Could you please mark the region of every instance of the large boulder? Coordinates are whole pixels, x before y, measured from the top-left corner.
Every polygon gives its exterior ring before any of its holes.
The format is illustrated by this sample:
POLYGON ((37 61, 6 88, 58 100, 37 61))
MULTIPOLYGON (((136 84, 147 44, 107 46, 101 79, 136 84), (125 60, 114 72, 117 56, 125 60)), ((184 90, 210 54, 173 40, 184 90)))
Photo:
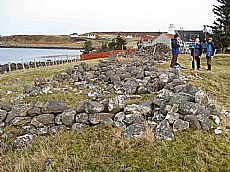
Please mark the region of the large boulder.
POLYGON ((6 117, 5 119, 5 123, 8 124, 15 118, 15 115, 13 113, 9 112, 6 117))
POLYGON ((207 106, 209 102, 209 99, 207 95, 201 90, 195 94, 195 102, 204 106, 207 106))
POLYGON ((179 105, 179 113, 181 113, 183 115, 193 115, 197 114, 200 106, 198 106, 200 105, 192 102, 188 102, 184 101, 186 102, 181 102, 179 105))
POLYGON ((2 110, 6 110, 4 111, 10 112, 12 110, 12 106, 8 104, 6 104, 0 103, 0 109, 2 110))
POLYGON ((121 79, 119 75, 114 75, 110 76, 110 80, 113 84, 115 81, 121 81, 121 79))
POLYGON ((52 124, 54 124, 54 118, 55 120, 54 115, 55 114, 43 114, 38 116, 37 116, 32 119, 31 124, 35 126, 36 127, 40 127, 52 124))
POLYGON ((147 130, 147 126, 144 124, 133 124, 129 126, 124 130, 122 131, 121 135, 124 137, 130 137, 134 139, 138 139, 142 138, 142 137, 147 130))
POLYGON ((42 110, 43 115, 44 114, 46 114, 55 113, 53 114, 61 113, 68 108, 66 105, 55 100, 49 100, 44 106, 42 110))
POLYGON ((75 122, 77 123, 88 124, 89 122, 89 115, 86 113, 78 113, 80 114, 76 114, 75 118, 75 122))
POLYGON ((28 105, 18 104, 16 106, 15 104, 12 108, 12 112, 11 110, 8 114, 12 114, 17 117, 23 117, 27 116, 27 112, 29 107, 28 105))
POLYGON ((125 114, 131 114, 138 115, 142 115, 142 111, 141 106, 136 104, 131 104, 133 105, 127 105, 124 109, 125 114))
POLYGON ((145 116, 151 116, 152 114, 153 109, 153 105, 152 102, 144 102, 140 104, 139 105, 139 106, 141 110, 141 114, 145 116))
POLYGON ((148 90, 146 86, 141 86, 137 89, 137 93, 140 94, 144 94, 148 93, 148 90))
POLYGON ((133 124, 146 124, 147 122, 145 118, 141 115, 137 114, 128 114, 126 115, 125 116, 124 122, 128 125, 133 124))
POLYGON ((169 82, 169 77, 167 73, 161 73, 159 76, 160 82, 165 84, 169 82))
POLYGON ((179 119, 180 115, 180 114, 172 112, 168 112, 165 118, 167 120, 168 120, 169 123, 172 124, 177 120, 179 119))
POLYGON ((189 125, 191 129, 196 130, 200 130, 201 128, 201 126, 197 118, 197 116, 193 115, 186 115, 184 118, 185 121, 189 122, 189 125))
POLYGON ((125 128, 126 126, 124 121, 126 117, 125 113, 124 112, 120 112, 116 114, 114 118, 114 123, 116 127, 121 128, 125 128))
POLYGON ((109 98, 108 105, 108 110, 110 113, 114 113, 114 114, 119 112, 124 109, 124 108, 126 105, 125 96, 117 96, 117 97, 110 99, 109 98))
POLYGON ((86 101, 85 104, 85 112, 88 113, 98 113, 103 112, 105 107, 104 106, 103 104, 98 103, 94 101, 86 101))
POLYGON ((163 99, 174 96, 174 93, 172 91, 165 89, 163 89, 159 91, 157 97, 157 98, 162 99, 163 99))
POLYGON ((23 127, 24 126, 30 125, 31 119, 31 117, 16 117, 11 121, 12 125, 19 126, 23 127))
POLYGON ((115 115, 111 113, 92 113, 94 114, 89 114, 89 122, 94 125, 98 124, 107 119, 108 118, 109 118, 113 119, 115 115))
POLYGON ((65 110, 61 115, 62 119, 62 123, 67 126, 72 126, 72 125, 75 121, 75 119, 76 111, 74 110, 65 110))
POLYGON ((189 122, 181 120, 182 119, 178 119, 174 122, 173 126, 173 130, 176 131, 180 131, 185 130, 189 128, 189 122))
POLYGON ((40 102, 35 102, 37 103, 32 103, 30 106, 30 107, 27 112, 28 115, 32 117, 37 116, 41 114, 41 109, 43 108, 44 104, 40 102))
POLYGON ((174 139, 174 135, 170 126, 167 120, 164 120, 158 124, 156 128, 155 133, 156 139, 163 140, 170 140, 170 141, 174 139))
POLYGON ((84 113, 85 111, 86 103, 88 102, 85 101, 83 102, 81 102, 76 108, 76 113, 84 113))
POLYGON ((125 81, 124 88, 126 94, 131 94, 131 95, 136 93, 137 92, 137 88, 138 86, 137 82, 136 82, 132 80, 128 80, 126 83, 125 81))
POLYGON ((213 129, 213 126, 211 120, 209 119, 210 115, 210 111, 208 109, 204 109, 204 110, 197 114, 197 118, 201 125, 202 130, 207 131, 211 129, 212 127, 213 129))

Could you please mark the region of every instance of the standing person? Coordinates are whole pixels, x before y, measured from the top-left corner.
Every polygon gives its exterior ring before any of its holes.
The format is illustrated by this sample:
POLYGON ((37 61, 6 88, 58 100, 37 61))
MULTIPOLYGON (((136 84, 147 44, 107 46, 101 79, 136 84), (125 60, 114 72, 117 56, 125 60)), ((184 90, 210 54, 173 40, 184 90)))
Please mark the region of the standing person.
POLYGON ((211 71, 212 60, 212 56, 214 56, 215 51, 215 47, 213 41, 214 40, 210 37, 208 40, 205 50, 207 62, 207 70, 210 70, 211 71))
POLYGON ((203 51, 202 46, 200 43, 200 42, 199 38, 195 38, 195 41, 193 45, 192 46, 191 54, 192 58, 192 69, 194 70, 195 68, 199 70, 200 68, 200 57, 202 54, 202 49, 203 51), (195 64, 196 61, 196 66, 195 64))
POLYGON ((173 39, 171 39, 172 53, 173 56, 171 62, 170 67, 172 68, 176 66, 177 62, 177 60, 179 52, 179 48, 180 46, 178 40, 178 34, 175 34, 173 39))

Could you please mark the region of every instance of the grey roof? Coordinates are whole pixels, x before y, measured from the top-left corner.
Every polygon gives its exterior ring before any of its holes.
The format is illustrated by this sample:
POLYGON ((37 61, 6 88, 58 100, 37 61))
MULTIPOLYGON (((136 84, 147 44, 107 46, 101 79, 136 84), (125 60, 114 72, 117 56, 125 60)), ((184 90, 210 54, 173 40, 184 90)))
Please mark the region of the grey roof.
POLYGON ((201 42, 202 41, 205 39, 205 35, 203 31, 204 30, 176 30, 176 32, 179 36, 184 42, 193 42, 196 37, 199 37, 201 42))

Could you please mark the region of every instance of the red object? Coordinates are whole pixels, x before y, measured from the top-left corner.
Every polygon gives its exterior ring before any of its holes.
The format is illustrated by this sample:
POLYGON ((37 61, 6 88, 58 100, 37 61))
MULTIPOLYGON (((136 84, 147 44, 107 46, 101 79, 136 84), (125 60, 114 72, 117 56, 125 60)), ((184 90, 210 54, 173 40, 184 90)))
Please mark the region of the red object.
POLYGON ((133 52, 135 51, 133 49, 129 49, 127 50, 114 50, 106 52, 99 53, 85 54, 80 55, 80 60, 89 60, 101 58, 108 58, 110 56, 115 56, 121 52, 128 54, 132 53, 133 52))
POLYGON ((149 41, 150 37, 148 35, 144 35, 142 39, 142 41, 147 42, 149 41))

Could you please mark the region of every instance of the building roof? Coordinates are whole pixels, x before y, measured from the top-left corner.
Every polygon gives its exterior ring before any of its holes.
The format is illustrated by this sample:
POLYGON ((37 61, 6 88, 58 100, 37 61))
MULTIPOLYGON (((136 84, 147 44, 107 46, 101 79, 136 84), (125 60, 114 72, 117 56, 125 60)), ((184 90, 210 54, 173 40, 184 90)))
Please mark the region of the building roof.
POLYGON ((170 39, 174 38, 174 34, 172 34, 166 33, 165 35, 170 39))
POLYGON ((204 30, 176 30, 176 32, 179 36, 184 42, 190 42, 195 41, 193 40, 197 37, 199 37, 202 42, 205 38, 205 35, 203 31, 204 30))

